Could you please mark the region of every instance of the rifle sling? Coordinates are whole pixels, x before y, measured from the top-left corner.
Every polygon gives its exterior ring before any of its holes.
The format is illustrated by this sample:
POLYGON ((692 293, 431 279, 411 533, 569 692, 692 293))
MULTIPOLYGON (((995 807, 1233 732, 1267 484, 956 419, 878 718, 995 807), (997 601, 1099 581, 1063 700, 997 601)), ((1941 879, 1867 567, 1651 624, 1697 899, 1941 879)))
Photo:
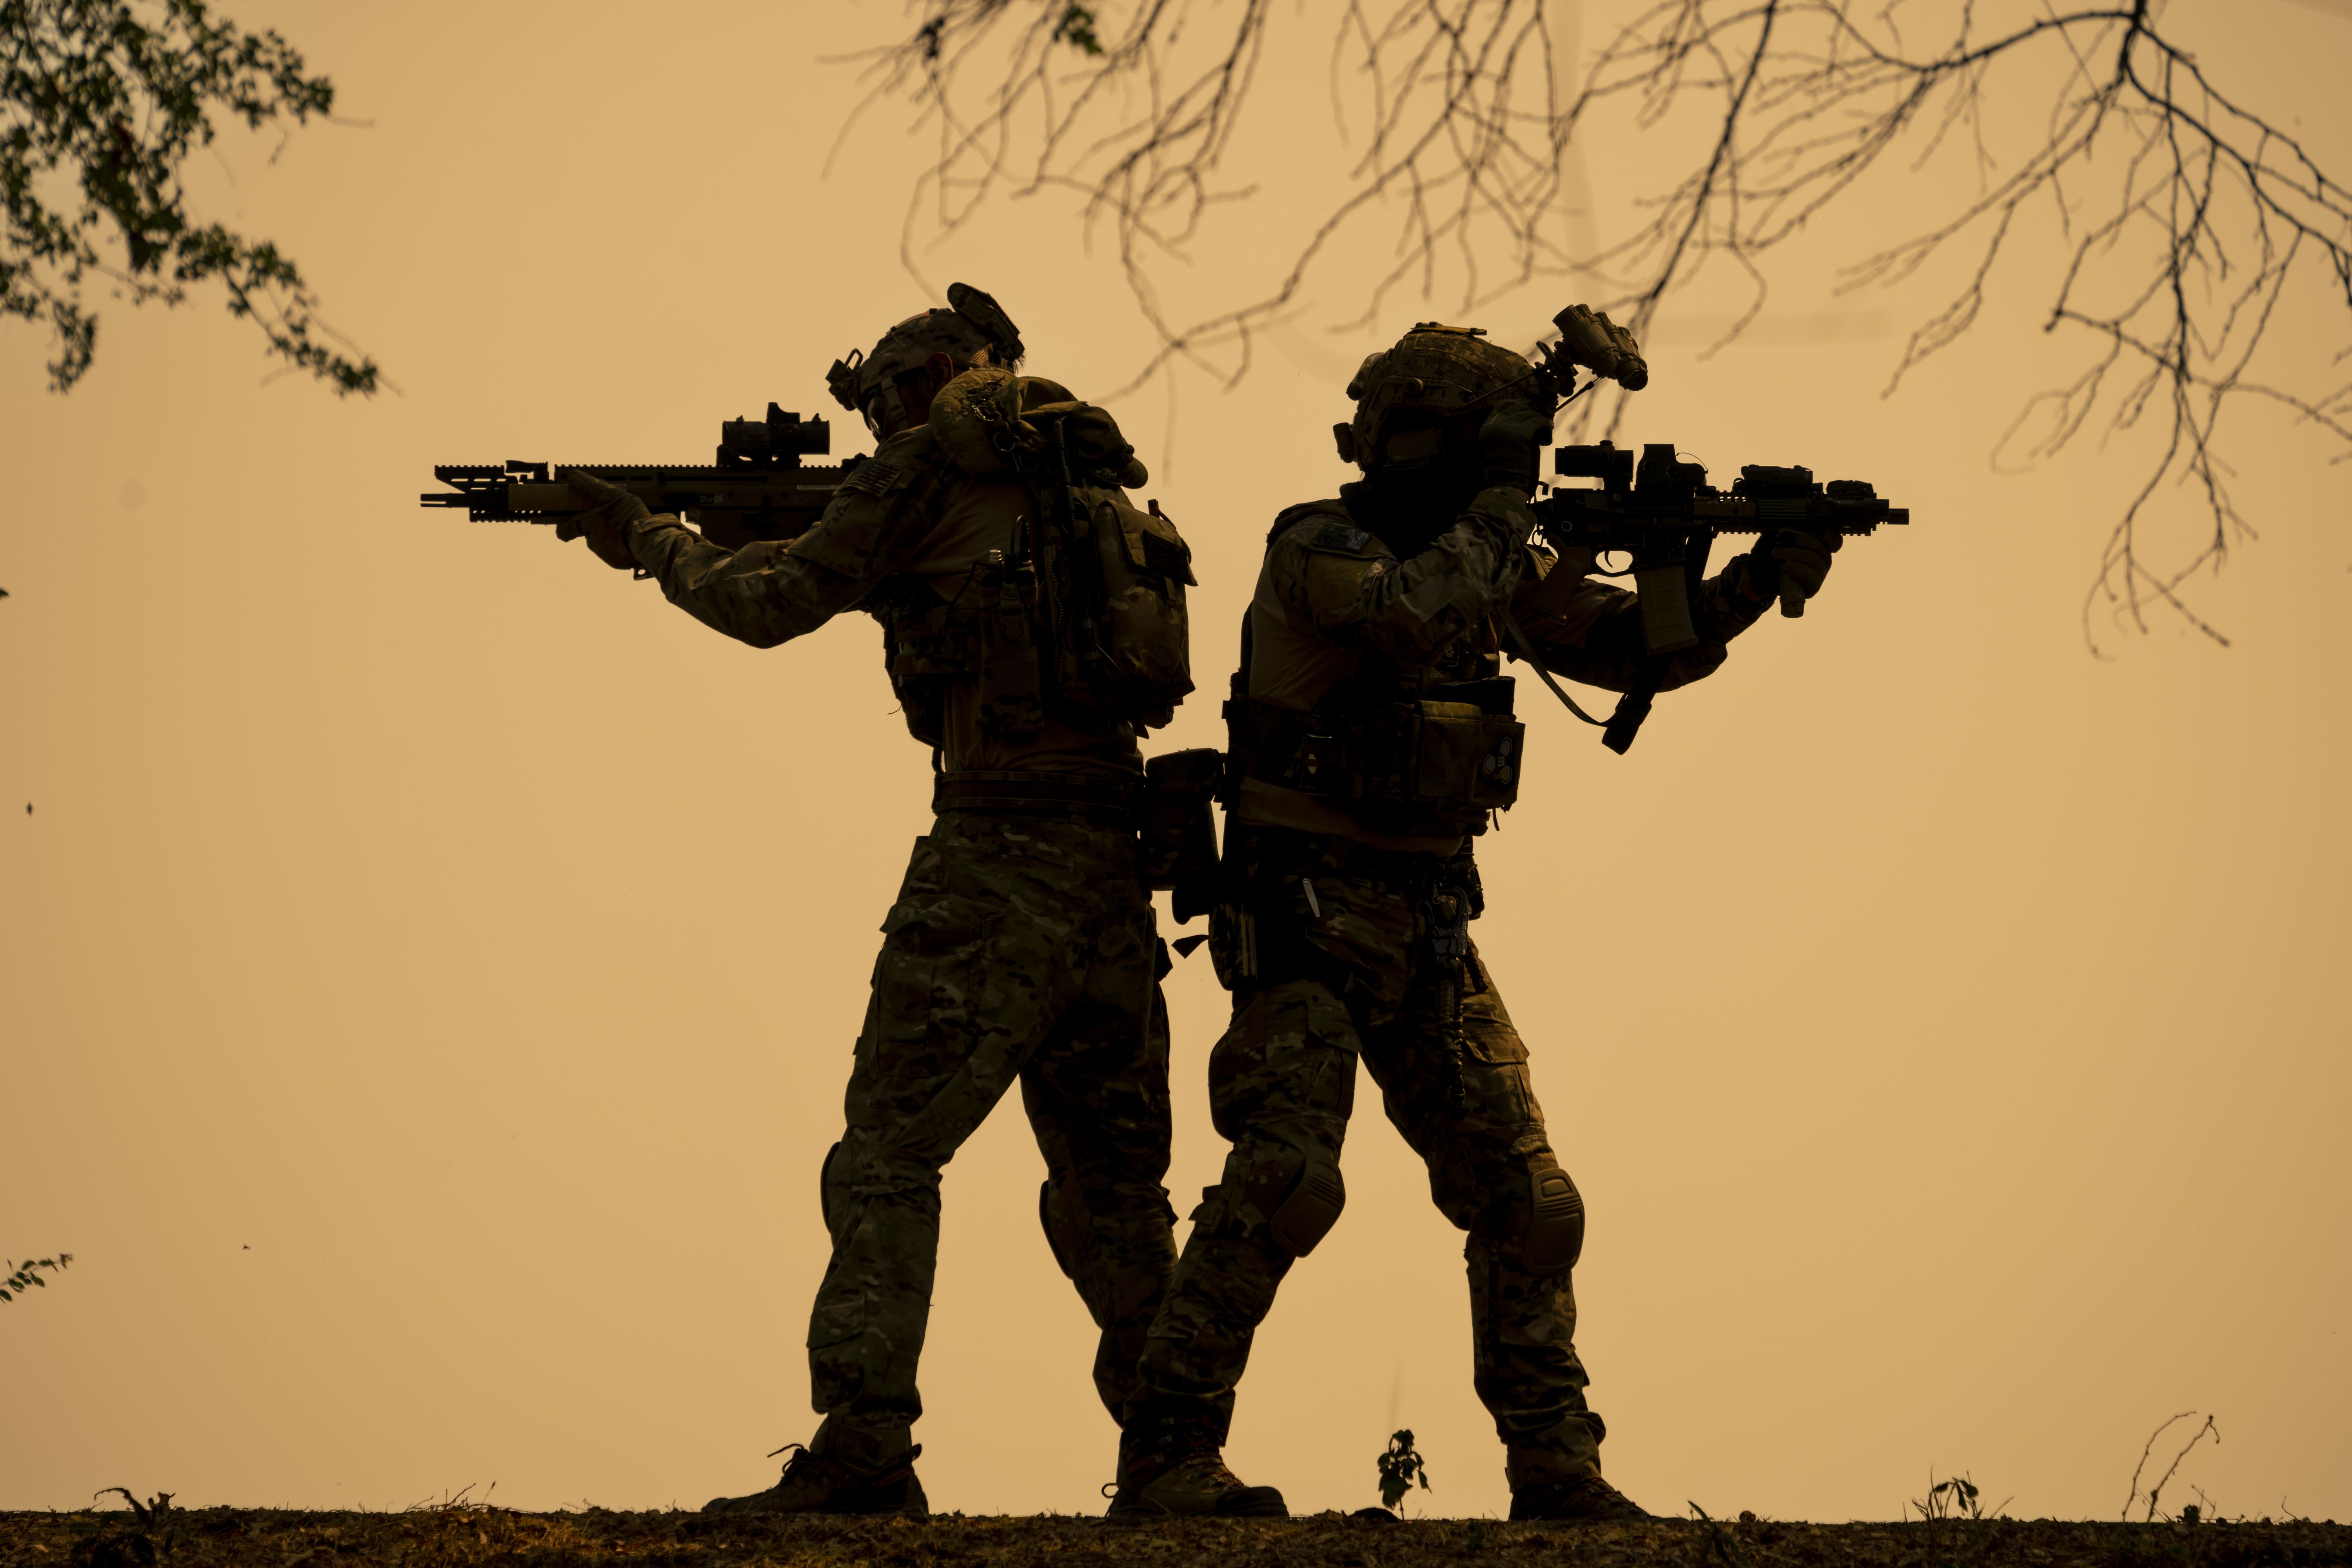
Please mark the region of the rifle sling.
POLYGON ((1580 708, 1555 680, 1533 648, 1507 605, 1497 605, 1497 618, 1522 657, 1528 662, 1548 689, 1576 717, 1591 725, 1606 728, 1606 721, 1593 718, 1580 708))

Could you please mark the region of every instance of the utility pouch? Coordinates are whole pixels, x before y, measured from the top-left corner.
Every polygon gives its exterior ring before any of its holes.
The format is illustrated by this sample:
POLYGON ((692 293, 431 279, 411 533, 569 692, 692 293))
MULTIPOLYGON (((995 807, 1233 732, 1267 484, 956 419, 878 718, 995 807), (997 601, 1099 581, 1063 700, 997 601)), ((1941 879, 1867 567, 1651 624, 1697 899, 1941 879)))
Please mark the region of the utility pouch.
POLYGON ((1145 762, 1146 791, 1141 827, 1140 853, 1146 885, 1155 890, 1177 890, 1175 916, 1181 923, 1205 910, 1217 870, 1217 847, 1212 806, 1222 777, 1223 753, 1209 748, 1192 748, 1150 758, 1145 762))
POLYGON ((1526 727, 1511 715, 1509 678, 1437 688, 1423 699, 1381 702, 1362 710, 1339 706, 1302 712, 1241 697, 1227 705, 1235 737, 1235 773, 1333 799, 1368 827, 1382 833, 1442 835, 1478 831, 1489 811, 1507 809, 1517 801, 1526 727))
POLYGON ((990 551, 977 585, 982 598, 977 643, 981 673, 980 723, 991 734, 1012 736, 1034 734, 1044 726, 1045 714, 1043 678, 1034 619, 1027 600, 1034 592, 1034 573, 1007 562, 1001 552, 990 551))
POLYGON ((948 688, 953 679, 979 668, 981 628, 978 613, 971 608, 940 602, 927 589, 916 584, 885 616, 888 640, 887 675, 911 733, 925 745, 943 745, 948 688))
POLYGON ((1393 715, 1403 743, 1391 798, 1402 805, 1458 810, 1474 818, 1516 803, 1526 727, 1508 713, 1492 714, 1469 702, 1426 700, 1400 706, 1393 715))
POLYGON ((1475 917, 1468 889, 1441 882, 1433 890, 1423 914, 1433 955, 1444 958, 1462 958, 1470 952, 1469 922, 1475 917))
POLYGON ((1256 918, 1246 906, 1234 902, 1219 902, 1211 910, 1208 946, 1216 976, 1222 988, 1237 995, 1254 987, 1258 978, 1256 918))
POLYGON ((1090 534, 1099 577, 1106 677, 1118 708, 1140 727, 1161 728, 1171 721, 1173 708, 1194 689, 1189 664, 1189 626, 1185 590, 1195 584, 1189 548, 1154 500, 1139 511, 1114 490, 1093 501, 1090 534))

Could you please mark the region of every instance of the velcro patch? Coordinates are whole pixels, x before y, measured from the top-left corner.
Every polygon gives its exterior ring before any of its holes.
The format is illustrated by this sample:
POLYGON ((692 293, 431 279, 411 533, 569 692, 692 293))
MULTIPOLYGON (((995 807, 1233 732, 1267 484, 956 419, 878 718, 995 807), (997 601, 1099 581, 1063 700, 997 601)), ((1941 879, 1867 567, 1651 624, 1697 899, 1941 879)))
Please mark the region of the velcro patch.
POLYGON ((880 496, 903 487, 908 470, 899 464, 869 458, 856 468, 838 487, 840 492, 861 492, 880 496))
POLYGON ((1192 581, 1188 551, 1181 543, 1155 533, 1146 532, 1140 537, 1146 569, 1163 576, 1189 583, 1192 581))
POLYGON ((1352 554, 1361 554, 1371 537, 1367 531, 1341 521, 1334 521, 1324 524, 1308 542, 1310 548, 1352 554))

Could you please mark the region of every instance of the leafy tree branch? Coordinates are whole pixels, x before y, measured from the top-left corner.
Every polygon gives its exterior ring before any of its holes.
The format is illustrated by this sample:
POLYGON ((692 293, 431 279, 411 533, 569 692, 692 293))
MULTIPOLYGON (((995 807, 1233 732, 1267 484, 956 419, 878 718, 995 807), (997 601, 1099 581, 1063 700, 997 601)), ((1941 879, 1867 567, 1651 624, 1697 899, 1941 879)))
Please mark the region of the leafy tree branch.
POLYGON ((68 391, 91 366, 100 321, 89 300, 94 287, 135 304, 181 305, 193 286, 218 283, 233 315, 257 324, 271 355, 325 382, 340 395, 374 393, 381 374, 373 360, 347 355, 317 314, 317 300, 295 263, 273 245, 190 216, 180 173, 192 151, 215 142, 216 114, 257 130, 266 124, 298 126, 331 112, 335 89, 276 32, 247 33, 211 14, 202 0, 0 0, 0 200, 5 206, 5 237, 0 237, 0 312, 49 326, 57 356, 47 364, 53 390, 68 391))
POLYGON ((35 1288, 46 1289, 47 1282, 42 1276, 43 1271, 61 1272, 70 1265, 73 1254, 61 1253, 53 1258, 28 1259, 20 1268, 12 1258, 5 1263, 9 1271, 5 1279, 0 1279, 0 1302, 7 1302, 35 1288))

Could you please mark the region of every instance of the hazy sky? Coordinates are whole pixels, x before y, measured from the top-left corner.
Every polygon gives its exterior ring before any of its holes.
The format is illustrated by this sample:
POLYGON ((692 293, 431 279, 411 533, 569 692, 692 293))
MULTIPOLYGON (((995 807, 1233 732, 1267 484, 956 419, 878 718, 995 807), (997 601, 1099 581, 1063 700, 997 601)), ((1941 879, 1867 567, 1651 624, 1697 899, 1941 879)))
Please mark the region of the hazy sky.
MULTIPOLYGON (((897 259, 905 191, 924 153, 886 105, 824 166, 857 82, 834 57, 895 26, 896 6, 234 5, 334 76, 353 126, 222 146, 196 167, 199 207, 281 241, 401 391, 360 404, 267 372, 253 335, 217 310, 106 313, 95 373, 68 398, 44 391, 40 332, 0 324, 0 472, 18 500, 0 531, 0 1098, 8 1132, 0 1235, 11 1257, 72 1250, 72 1272, 0 1314, 0 1507, 69 1507, 117 1483, 203 1503, 396 1506, 473 1483, 514 1504, 693 1505, 772 1479, 766 1451, 811 1433, 802 1338, 825 1247, 815 1198, 882 916, 927 813, 926 754, 904 735, 863 618, 765 654, 727 642, 546 531, 417 509, 435 461, 704 461, 725 416, 826 411, 825 364, 933 299, 897 259)), ((2043 272, 2000 282, 1972 338, 1881 400, 1904 331, 1943 301, 1934 284, 1837 299, 1829 270, 1895 236, 1927 176, 1866 193, 1790 253, 1756 339, 1702 359, 1735 295, 1702 285, 1663 322, 1630 437, 1673 441, 1725 477, 1759 460, 1874 479, 1916 522, 1851 547, 1803 621, 1764 620, 1715 679, 1664 700, 1630 755, 1612 757, 1533 687, 1530 781, 1483 856, 1491 904, 1476 933, 1533 1052, 1536 1087, 1593 1217, 1578 1285, 1610 1476, 1650 1509, 1888 1518, 1937 1474, 1966 1470, 2017 1514, 2113 1515, 2148 1429, 2175 1410, 2217 1411, 2225 1441, 2183 1468, 2226 1511, 2352 1517, 2352 1005, 2347 994, 2352 539, 2329 447, 2279 418, 2247 416, 2231 448, 2254 542, 2197 593, 2231 649, 2167 622, 2086 654, 2078 608, 2141 444, 2123 439, 2007 478, 1986 457, 2026 392, 2072 376, 2084 343, 2042 331, 2043 272)), ((1350 1205, 1261 1332, 1228 1458, 1303 1510, 1368 1503, 1387 1431, 1415 1429, 1445 1513, 1502 1510, 1501 1452, 1472 1393, 1460 1245, 1368 1091, 1347 1154, 1350 1205)), ((1087 1379, 1093 1331, 1034 1223, 1040 1159, 1010 1107, 951 1165, 919 1438, 936 1508, 1099 1510, 1116 1440, 1087 1379)), ((1195 699, 1154 747, 1219 744, 1215 703, 1267 521, 1342 478, 1328 433, 1357 357, 1459 298, 1394 297, 1369 331, 1333 337, 1389 253, 1369 230, 1238 391, 1139 392, 1117 405, 1200 558, 1195 699)), ((993 291, 1025 331, 1034 370, 1098 396, 1127 380, 1149 344, 1108 256, 1086 250, 1064 201, 1000 203, 921 265, 993 291)), ((2278 0, 2174 8, 2203 62, 2352 169, 2341 17, 2278 0)), ((1207 235, 1180 289, 1231 302, 1307 211, 1329 129, 1311 37, 1297 92, 1276 62, 1247 174, 1268 193, 1207 235)), ((1173 976, 1179 1214, 1219 1171, 1202 1079, 1226 1001, 1198 957, 1173 976)), ((1666 154, 1632 136, 1588 150, 1603 236, 1630 221, 1604 198, 1666 154)), ((1517 342, 1574 295, 1547 285, 1482 313, 1517 342)), ((2299 297, 2281 330, 2323 364, 2345 320, 2299 297)))

